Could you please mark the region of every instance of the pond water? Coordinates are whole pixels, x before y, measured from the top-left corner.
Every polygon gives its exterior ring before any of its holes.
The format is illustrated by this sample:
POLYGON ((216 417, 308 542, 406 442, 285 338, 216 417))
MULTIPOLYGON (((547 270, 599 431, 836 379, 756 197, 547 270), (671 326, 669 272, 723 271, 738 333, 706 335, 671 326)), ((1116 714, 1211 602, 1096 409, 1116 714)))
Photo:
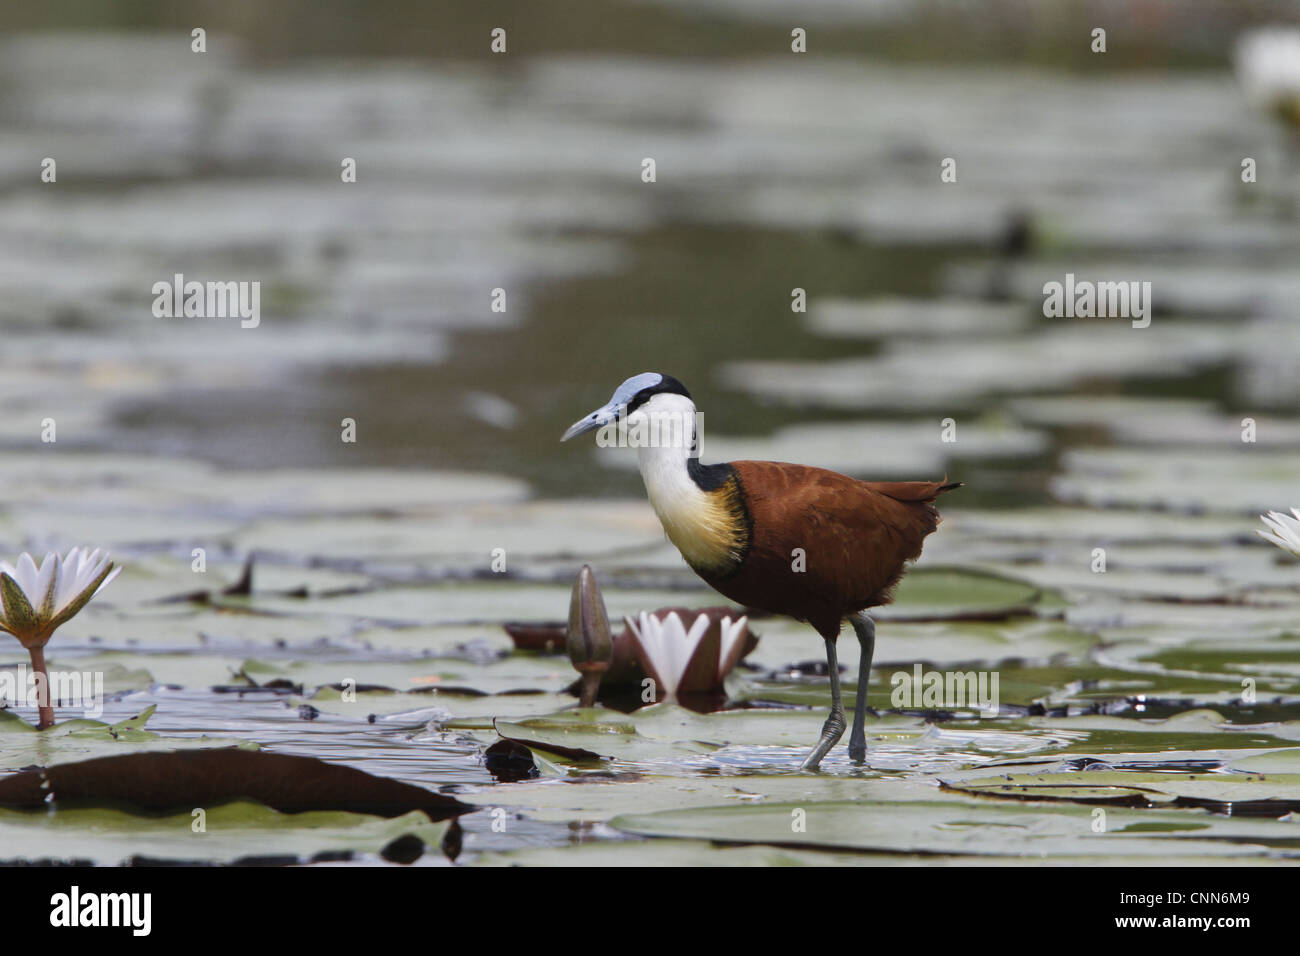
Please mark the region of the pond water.
MULTIPOLYGON (((906 863, 937 853, 949 862, 1232 863, 1294 860, 1300 834, 1300 563, 1255 537, 1259 512, 1300 505, 1300 289, 1295 140, 1245 103, 1225 60, 1171 29, 1165 58, 1189 70, 1135 69, 1131 57, 1061 73, 1010 55, 918 63, 916 22, 884 3, 862 18, 821 2, 814 16, 847 26, 823 56, 789 54, 787 29, 714 3, 715 16, 736 17, 734 44, 715 52, 677 4, 617 4, 620 42, 566 40, 530 18, 538 51, 508 59, 404 48, 391 27, 349 49, 331 16, 316 35, 214 29, 204 54, 163 14, 150 32, 14 32, 0 41, 0 556, 83 544, 111 548, 126 571, 49 645, 52 668, 104 673, 107 724, 155 707, 143 737, 113 742, 70 726, 42 746, 15 721, 0 721, 0 771, 146 748, 238 741, 321 758, 452 794, 483 809, 462 817, 461 864, 906 863), (797 772, 829 705, 819 640, 795 621, 753 620, 760 645, 728 680, 729 709, 705 715, 664 704, 630 713, 576 710, 567 658, 514 650, 502 623, 564 620, 577 568, 594 566, 613 619, 667 605, 717 604, 664 540, 628 453, 557 439, 627 376, 649 369, 682 378, 704 414, 704 458, 799 460, 863 477, 964 480, 896 605, 880 613, 865 767, 837 748, 816 775, 797 772), (261 319, 155 317, 153 285, 179 273, 192 280, 260 282, 261 319), (1044 317, 1044 283, 1077 280, 1151 282, 1151 319, 1044 317), (998 673, 1001 710, 893 706, 891 676, 923 669, 998 673), (507 722, 533 740, 591 750, 607 760, 582 762, 538 748, 536 777, 499 783, 482 757, 507 722), (254 555, 252 594, 223 595, 254 555), (1258 159, 1259 182, 1240 182, 1242 157, 1258 159), (57 160, 57 182, 39 181, 42 158, 57 160), (946 157, 956 158, 957 182, 939 180, 946 157), (376 687, 347 700, 332 684, 376 687)), ((0 809, 0 858, 220 860, 345 850, 369 864, 410 822, 347 820, 317 834, 255 807, 234 816, 240 836, 195 850, 188 824, 93 809, 50 815, 0 809)), ((26 660, 17 642, 0 646, 0 666, 26 660)))

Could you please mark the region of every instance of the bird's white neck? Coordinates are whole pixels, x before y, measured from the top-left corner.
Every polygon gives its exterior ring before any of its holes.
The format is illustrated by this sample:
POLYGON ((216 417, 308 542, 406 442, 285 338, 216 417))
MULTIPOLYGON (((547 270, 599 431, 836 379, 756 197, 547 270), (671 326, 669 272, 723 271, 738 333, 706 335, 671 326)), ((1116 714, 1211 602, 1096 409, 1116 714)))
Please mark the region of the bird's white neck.
POLYGON ((627 417, 628 443, 636 447, 640 471, 652 504, 661 516, 664 509, 670 510, 703 494, 690 475, 689 460, 696 454, 697 440, 694 404, 688 397, 674 394, 657 395, 627 417))
POLYGON ((688 397, 673 394, 660 394, 628 416, 629 444, 636 444, 639 468, 650 501, 668 537, 692 567, 718 567, 735 557, 735 530, 725 503, 716 493, 703 490, 692 475, 692 459, 698 456, 698 432, 695 406, 688 397))

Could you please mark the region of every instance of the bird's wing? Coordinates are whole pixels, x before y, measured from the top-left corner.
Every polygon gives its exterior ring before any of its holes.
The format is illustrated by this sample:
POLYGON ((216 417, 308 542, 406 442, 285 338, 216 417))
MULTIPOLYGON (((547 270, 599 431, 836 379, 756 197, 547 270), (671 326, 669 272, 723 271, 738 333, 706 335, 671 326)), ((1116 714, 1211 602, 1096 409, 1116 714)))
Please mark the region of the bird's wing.
POLYGON ((937 527, 938 513, 930 503, 944 488, 944 482, 867 483, 825 469, 780 462, 733 462, 745 491, 754 527, 752 553, 767 561, 791 563, 794 549, 804 548, 808 573, 792 577, 792 586, 806 590, 811 603, 851 609, 887 602, 906 562, 920 555, 923 538, 937 527))

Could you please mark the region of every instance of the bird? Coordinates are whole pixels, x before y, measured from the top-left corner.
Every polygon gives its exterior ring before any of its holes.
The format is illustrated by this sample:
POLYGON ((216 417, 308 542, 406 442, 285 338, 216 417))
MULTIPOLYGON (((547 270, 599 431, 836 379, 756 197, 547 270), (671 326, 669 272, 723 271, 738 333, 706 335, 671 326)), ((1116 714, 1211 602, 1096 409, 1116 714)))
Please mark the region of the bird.
POLYGON ((785 462, 745 461, 704 465, 699 458, 700 416, 686 387, 671 375, 649 372, 632 376, 617 387, 609 401, 565 430, 561 442, 598 429, 597 443, 636 447, 639 467, 649 500, 668 538, 696 574, 725 597, 748 608, 788 616, 810 624, 824 640, 832 698, 831 710, 816 745, 800 767, 813 772, 844 735, 845 727, 836 644, 844 619, 850 621, 860 643, 860 662, 849 754, 854 762, 866 761, 865 717, 868 681, 875 642, 875 624, 868 610, 889 603, 908 563, 920 556, 923 541, 941 522, 934 500, 963 483, 943 481, 867 482, 821 468, 785 462))

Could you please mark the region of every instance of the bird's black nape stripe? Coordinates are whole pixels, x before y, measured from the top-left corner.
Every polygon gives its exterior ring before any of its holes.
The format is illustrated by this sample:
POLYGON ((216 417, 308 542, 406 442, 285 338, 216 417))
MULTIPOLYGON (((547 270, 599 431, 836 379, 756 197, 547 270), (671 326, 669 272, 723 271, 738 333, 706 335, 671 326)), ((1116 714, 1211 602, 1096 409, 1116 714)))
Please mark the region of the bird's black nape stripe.
POLYGON ((710 465, 703 465, 697 457, 689 457, 687 461, 688 474, 696 485, 702 490, 707 492, 716 490, 724 486, 734 474, 734 469, 730 464, 722 463, 710 465))
POLYGON ((641 390, 628 402, 627 409, 628 413, 634 411, 655 395, 668 393, 681 395, 687 398, 691 398, 690 394, 684 385, 674 377, 661 374, 661 381, 653 386, 641 390))
POLYGON ((663 393, 679 394, 689 399, 691 396, 689 392, 681 381, 669 375, 663 375, 661 372, 661 381, 655 389, 656 392, 663 393))

